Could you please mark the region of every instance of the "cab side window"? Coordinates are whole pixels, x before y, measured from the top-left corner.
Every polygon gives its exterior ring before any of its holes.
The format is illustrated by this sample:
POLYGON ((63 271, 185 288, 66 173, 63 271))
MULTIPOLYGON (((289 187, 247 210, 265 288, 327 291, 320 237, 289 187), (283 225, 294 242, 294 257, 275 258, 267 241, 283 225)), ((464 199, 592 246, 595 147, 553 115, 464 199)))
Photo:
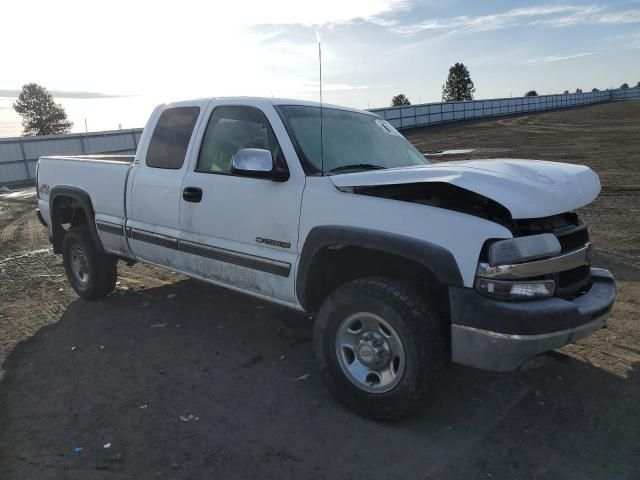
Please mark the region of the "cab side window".
POLYGON ((146 158, 146 165, 154 168, 173 169, 180 169, 184 162, 189 142, 200 111, 200 107, 177 107, 164 110, 157 123, 150 142, 146 158))
POLYGON ((221 106, 215 108, 209 120, 201 146, 197 164, 196 171, 210 173, 230 173, 233 156, 241 149, 254 148, 269 150, 276 161, 284 161, 281 150, 269 123, 263 112, 256 108, 243 106, 221 106))

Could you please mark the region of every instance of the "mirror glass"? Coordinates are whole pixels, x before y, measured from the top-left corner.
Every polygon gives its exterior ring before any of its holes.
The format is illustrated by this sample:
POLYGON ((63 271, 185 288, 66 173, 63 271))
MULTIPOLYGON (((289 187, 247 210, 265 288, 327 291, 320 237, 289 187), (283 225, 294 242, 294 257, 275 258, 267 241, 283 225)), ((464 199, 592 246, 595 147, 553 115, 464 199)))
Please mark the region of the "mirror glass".
POLYGON ((232 160, 232 169, 240 173, 244 172, 253 173, 261 173, 266 174, 272 172, 274 164, 272 155, 269 150, 254 148, 246 148, 238 151, 234 156, 232 160))

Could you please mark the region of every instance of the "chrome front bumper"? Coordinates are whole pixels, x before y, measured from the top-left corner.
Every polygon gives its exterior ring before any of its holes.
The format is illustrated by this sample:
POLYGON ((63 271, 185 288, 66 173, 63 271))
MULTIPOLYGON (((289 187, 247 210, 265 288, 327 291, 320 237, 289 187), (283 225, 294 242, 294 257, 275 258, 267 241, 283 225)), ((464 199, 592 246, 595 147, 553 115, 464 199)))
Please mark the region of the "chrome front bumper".
POLYGON ((546 334, 528 335, 505 334, 459 325, 452 325, 452 357, 454 362, 490 371, 512 371, 520 368, 539 355, 575 342, 590 335, 605 326, 609 315, 608 313, 588 323, 579 327, 546 334))
POLYGON ((450 289, 452 324, 452 360, 457 363, 493 371, 512 371, 520 368, 539 355, 584 338, 606 325, 616 294, 614 278, 606 269, 592 269, 592 286, 587 293, 572 300, 566 300, 557 297, 531 301, 511 302, 489 299, 468 288, 450 289))

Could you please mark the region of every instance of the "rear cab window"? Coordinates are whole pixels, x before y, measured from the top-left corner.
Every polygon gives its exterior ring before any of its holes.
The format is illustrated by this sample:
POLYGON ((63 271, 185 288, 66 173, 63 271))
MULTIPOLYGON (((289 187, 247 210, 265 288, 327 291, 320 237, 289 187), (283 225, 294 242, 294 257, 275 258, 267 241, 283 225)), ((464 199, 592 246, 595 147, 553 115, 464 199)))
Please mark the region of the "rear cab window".
POLYGON ((153 168, 172 169, 179 169, 183 166, 189 142, 200 112, 200 107, 194 106, 168 108, 163 111, 155 127, 146 156, 146 165, 153 168))

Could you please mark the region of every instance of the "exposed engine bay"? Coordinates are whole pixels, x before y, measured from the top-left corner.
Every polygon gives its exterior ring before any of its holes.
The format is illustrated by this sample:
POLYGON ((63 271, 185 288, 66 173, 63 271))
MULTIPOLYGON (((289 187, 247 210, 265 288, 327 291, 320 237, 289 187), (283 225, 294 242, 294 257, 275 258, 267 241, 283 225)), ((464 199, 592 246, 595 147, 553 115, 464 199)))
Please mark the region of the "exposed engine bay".
POLYGON ((455 211, 479 217, 503 224, 511 219, 509 211, 502 205, 484 196, 449 183, 439 182, 421 182, 389 185, 345 187, 340 188, 341 191, 426 205, 455 211))

